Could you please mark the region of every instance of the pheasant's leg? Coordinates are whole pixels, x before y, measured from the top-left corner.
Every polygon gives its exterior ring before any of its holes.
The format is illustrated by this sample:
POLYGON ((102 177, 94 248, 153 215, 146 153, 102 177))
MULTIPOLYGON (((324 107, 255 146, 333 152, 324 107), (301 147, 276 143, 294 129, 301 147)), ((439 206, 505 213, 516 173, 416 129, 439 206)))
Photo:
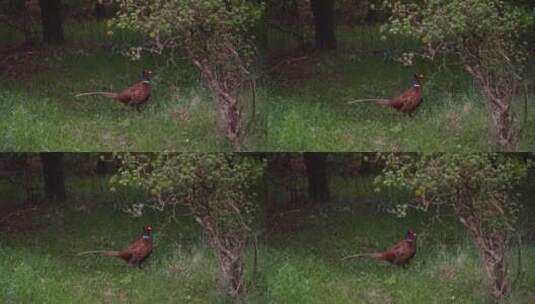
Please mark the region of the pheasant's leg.
POLYGON ((129 266, 135 267, 137 263, 137 260, 133 255, 129 260, 128 262, 129 266))
POLYGON ((138 107, 140 111, 141 111, 145 110, 148 106, 148 103, 144 102, 143 102, 139 104, 138 103, 138 107))

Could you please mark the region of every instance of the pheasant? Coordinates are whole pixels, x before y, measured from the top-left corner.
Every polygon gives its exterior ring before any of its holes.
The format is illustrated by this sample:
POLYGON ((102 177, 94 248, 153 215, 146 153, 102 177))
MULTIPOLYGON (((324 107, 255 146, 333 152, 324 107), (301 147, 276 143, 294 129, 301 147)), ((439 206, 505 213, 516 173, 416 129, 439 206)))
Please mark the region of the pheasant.
POLYGON ((400 112, 411 115, 418 107, 423 101, 423 97, 421 85, 421 80, 425 79, 423 74, 415 74, 413 80, 412 87, 408 89, 404 92, 395 98, 391 99, 360 99, 348 102, 350 103, 348 104, 370 101, 375 103, 381 106, 392 108, 400 112))
POLYGON ((120 92, 95 92, 81 93, 76 95, 75 97, 89 96, 94 95, 98 95, 108 97, 120 102, 126 105, 131 106, 136 108, 136 110, 140 111, 140 107, 146 103, 150 97, 151 93, 151 87, 150 78, 153 73, 149 70, 145 69, 142 73, 142 80, 139 82, 125 89, 120 92))
POLYGON ((383 252, 360 254, 348 256, 342 259, 349 259, 354 258, 367 257, 385 261, 398 266, 403 266, 407 265, 410 261, 416 254, 416 233, 411 230, 409 230, 406 235, 406 239, 401 241, 395 245, 391 247, 388 251, 383 252))
POLYGON ((122 259, 126 262, 131 266, 137 266, 141 268, 142 263, 150 256, 153 250, 153 243, 151 235, 152 228, 149 224, 148 226, 143 227, 144 232, 142 238, 136 241, 128 247, 120 251, 101 250, 93 251, 88 251, 79 253, 78 255, 97 254, 97 255, 106 256, 118 257, 122 259))

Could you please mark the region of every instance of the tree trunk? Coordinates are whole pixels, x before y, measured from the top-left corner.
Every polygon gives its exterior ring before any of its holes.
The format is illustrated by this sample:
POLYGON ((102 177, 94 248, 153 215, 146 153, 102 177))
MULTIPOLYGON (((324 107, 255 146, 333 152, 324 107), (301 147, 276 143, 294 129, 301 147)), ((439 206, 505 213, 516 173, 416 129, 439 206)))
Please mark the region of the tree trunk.
POLYGON ((508 297, 511 291, 511 284, 509 279, 508 270, 507 264, 505 260, 505 254, 501 256, 497 260, 492 254, 487 254, 485 257, 486 260, 485 267, 487 274, 490 280, 491 288, 492 295, 495 300, 500 301, 508 297))
POLYGON ((317 202, 325 202, 329 200, 330 196, 328 180, 327 173, 327 154, 323 153, 304 153, 303 157, 304 157, 306 165, 307 170, 308 182, 308 190, 310 199, 317 202))
POLYGON ((62 16, 61 0, 39 0, 39 4, 41 9, 42 24, 43 34, 43 41, 47 44, 62 44, 64 41, 63 23, 62 16))
POLYGON ((501 75, 495 75, 493 72, 484 70, 484 68, 476 64, 472 64, 466 67, 468 71, 476 80, 482 93, 486 98, 489 115, 488 119, 490 140, 497 148, 500 152, 511 152, 516 150, 516 144, 514 136, 513 121, 512 103, 518 85, 513 76, 501 75))
MULTIPOLYGON (((227 71, 229 72, 217 71, 218 67, 216 63, 210 62, 206 59, 197 59, 195 54, 189 50, 193 63, 200 71, 206 79, 208 87, 213 94, 216 103, 217 117, 217 124, 219 129, 233 146, 235 150, 240 150, 241 146, 241 113, 239 105, 239 93, 242 80, 240 71, 227 71)), ((236 64, 241 64, 237 54, 234 50, 225 49, 224 51, 229 53, 227 63, 232 61, 236 64)))
POLYGON ((32 154, 24 153, 23 155, 24 159, 23 182, 23 187, 25 191, 26 195, 26 203, 33 204, 40 201, 40 193, 37 189, 38 187, 36 184, 35 177, 39 175, 42 171, 42 164, 41 160, 32 154))
POLYGON ((242 252, 235 252, 236 251, 241 251, 241 249, 234 248, 233 250, 218 251, 218 259, 219 267, 221 275, 221 287, 227 295, 233 298, 237 297, 243 292, 245 284, 244 275, 244 264, 242 258, 242 252))
POLYGON ((25 44, 31 45, 35 44, 39 41, 38 36, 37 30, 35 28, 30 8, 30 2, 26 0, 24 7, 22 19, 23 21, 23 30, 25 37, 25 44))
POLYGON ((315 30, 315 40, 316 48, 321 49, 329 49, 333 50, 337 48, 337 43, 334 30, 334 0, 311 0, 310 2, 312 10, 314 16, 315 30))
POLYGON ((108 164, 103 160, 99 158, 96 165, 95 171, 98 176, 104 176, 107 174, 109 174, 108 164))
POLYGON ((220 231, 215 219, 207 215, 195 219, 200 224, 207 235, 211 245, 218 259, 218 264, 220 272, 220 285, 223 292, 228 296, 232 298, 236 298, 245 290, 244 267, 243 257, 247 236, 239 234, 231 234, 226 236, 220 231))
POLYGON ((241 141, 240 143, 241 129, 241 114, 238 107, 238 97, 234 94, 228 93, 226 94, 218 94, 217 99, 217 108, 219 117, 218 121, 219 129, 224 133, 226 137, 237 151, 240 149, 241 141))
POLYGON ((369 156, 365 154, 363 154, 359 157, 361 157, 361 161, 359 171, 359 175, 369 175, 371 172, 372 174, 372 164, 370 163, 369 156))
POLYGON ((63 164, 63 153, 40 153, 43 169, 43 173, 45 188, 45 195, 46 199, 62 201, 66 199, 66 195, 64 183, 63 164))
POLYGON ((93 16, 100 19, 106 17, 106 10, 105 6, 101 3, 96 2, 94 7, 93 14, 93 16))
POLYGON ((488 97, 489 121, 490 138, 492 143, 496 145, 499 151, 504 152, 511 152, 516 150, 516 145, 514 141, 513 128, 513 119, 511 105, 512 101, 493 97, 488 97))
POLYGON ((509 241, 508 233, 502 229, 496 229, 489 231, 483 231, 482 224, 475 218, 470 216, 462 217, 459 218, 467 230, 474 243, 487 277, 490 292, 495 301, 499 302, 505 299, 510 295, 511 289, 511 282, 510 282, 508 265, 506 260, 507 248, 509 241))

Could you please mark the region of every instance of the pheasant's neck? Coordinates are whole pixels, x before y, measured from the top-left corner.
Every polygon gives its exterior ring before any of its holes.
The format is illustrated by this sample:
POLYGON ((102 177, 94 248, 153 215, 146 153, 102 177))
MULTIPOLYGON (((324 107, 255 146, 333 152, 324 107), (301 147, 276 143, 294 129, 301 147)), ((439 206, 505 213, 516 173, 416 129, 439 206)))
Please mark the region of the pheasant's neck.
POLYGON ((142 239, 149 239, 152 237, 149 235, 143 235, 142 239))
POLYGON ((142 82, 142 83, 149 84, 150 84, 150 80, 144 79, 142 82))

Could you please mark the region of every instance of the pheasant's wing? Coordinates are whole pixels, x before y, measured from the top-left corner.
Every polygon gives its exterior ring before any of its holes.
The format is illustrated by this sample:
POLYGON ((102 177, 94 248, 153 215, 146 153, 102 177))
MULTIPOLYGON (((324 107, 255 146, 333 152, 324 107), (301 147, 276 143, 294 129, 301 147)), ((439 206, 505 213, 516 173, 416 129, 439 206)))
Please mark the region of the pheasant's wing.
POLYGON ((136 261, 138 260, 142 260, 149 256, 152 252, 152 244, 150 240, 146 239, 139 239, 131 245, 126 249, 123 251, 127 251, 132 255, 130 256, 135 257, 136 261))
POLYGON ((404 240, 397 243, 389 249, 389 251, 395 253, 397 257, 404 249, 405 245, 405 241, 404 240))
POLYGON ((385 252, 378 254, 377 256, 378 258, 391 263, 395 263, 397 259, 396 253, 390 250, 385 252))
POLYGON ((401 241, 391 247, 388 251, 388 252, 392 252, 396 253, 401 250, 404 250, 402 249, 404 245, 404 241, 401 241))
POLYGON ((131 100, 132 99, 131 92, 132 87, 129 87, 118 93, 117 97, 115 99, 123 103, 129 103, 131 100))
POLYGON ((129 91, 130 91, 131 101, 134 103, 141 103, 146 101, 149 97, 151 93, 151 88, 149 84, 147 83, 140 82, 132 86, 129 91))
POLYGON ((409 244, 405 242, 405 245, 403 246, 403 250, 400 251, 398 255, 398 262, 403 264, 405 263, 411 258, 412 252, 409 244))
POLYGON ((389 105, 391 107, 397 110, 402 112, 406 111, 406 109, 407 105, 411 103, 411 100, 413 96, 413 92, 412 88, 410 88, 405 91, 396 97, 390 100, 389 105))
POLYGON ((129 246, 120 251, 120 257, 127 262, 130 263, 135 256, 138 249, 142 240, 141 239, 136 241, 129 246))
POLYGON ((415 110, 419 105, 420 104, 422 99, 421 92, 420 90, 414 87, 412 87, 404 92, 403 94, 399 96, 402 106, 399 111, 406 112, 411 112, 415 110))
POLYGON ((413 93, 410 88, 408 89, 390 101, 390 106, 395 109, 399 111, 404 111, 408 103, 409 103, 413 93))
POLYGON ((409 260, 413 254, 410 244, 405 240, 403 240, 392 247, 389 251, 390 252, 391 252, 395 255, 395 259, 393 263, 398 264, 402 264, 409 260))
POLYGON ((141 249, 139 248, 143 248, 145 246, 144 242, 145 243, 143 239, 139 239, 137 240, 129 246, 122 251, 137 252, 141 249))

